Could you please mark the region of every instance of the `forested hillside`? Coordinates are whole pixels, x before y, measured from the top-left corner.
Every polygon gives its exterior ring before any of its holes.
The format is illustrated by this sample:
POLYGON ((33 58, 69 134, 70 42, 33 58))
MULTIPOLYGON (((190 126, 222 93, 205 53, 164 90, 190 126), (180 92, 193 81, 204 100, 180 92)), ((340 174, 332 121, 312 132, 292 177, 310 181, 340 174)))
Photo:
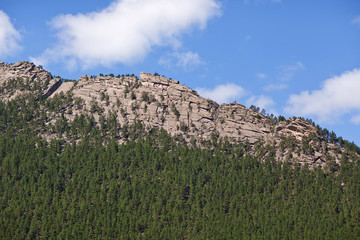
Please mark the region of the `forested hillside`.
MULTIPOLYGON (((260 239, 360 239, 360 183, 359 148, 354 144, 342 139, 331 137, 329 133, 301 119, 286 120, 282 119, 272 125, 273 130, 283 134, 274 139, 273 143, 260 139, 253 141, 223 137, 214 131, 206 138, 190 138, 185 127, 175 135, 160 126, 145 124, 137 120, 120 124, 117 113, 110 111, 105 113, 102 106, 94 103, 91 111, 83 110, 84 101, 72 92, 48 95, 50 81, 27 81, 21 78, 4 81, 0 89, 1 98, 0 105, 0 239, 260 239), (306 156, 324 164, 305 165, 300 160, 306 156)), ((254 110, 243 110, 250 119, 243 119, 254 125, 261 123, 265 125, 272 120, 254 110)), ((150 102, 145 93, 143 101, 150 102)), ((222 111, 234 106, 223 106, 222 111)), ((106 106, 106 94, 102 100, 106 106)))
POLYGON ((140 122, 127 127, 125 133, 129 140, 125 144, 119 144, 103 130, 94 126, 91 118, 80 116, 75 122, 60 124, 54 131, 61 132, 64 127, 75 140, 71 144, 60 137, 48 141, 36 134, 43 129, 40 107, 50 103, 26 96, 6 103, 0 103, 1 114, 0 163, 0 239, 110 239, 256 239, 356 239, 360 234, 360 170, 358 162, 350 162, 344 157, 336 172, 327 172, 319 168, 311 170, 289 162, 278 162, 268 154, 264 162, 249 154, 249 144, 233 144, 215 139, 204 142, 201 148, 194 144, 186 145, 184 139, 171 137, 166 131, 156 128, 148 130, 140 122), (20 107, 26 99, 27 107, 20 107))
POLYGON ((227 139, 230 143, 241 143, 250 145, 250 153, 263 160, 267 156, 271 156, 281 162, 288 161, 311 168, 320 166, 330 172, 337 169, 343 157, 356 162, 360 155, 360 150, 355 144, 344 139, 333 132, 322 128, 311 120, 298 117, 286 118, 269 114, 263 109, 253 106, 249 108, 237 103, 224 104, 220 105, 212 100, 201 97, 197 92, 181 84, 177 81, 157 74, 140 73, 140 78, 133 74, 86 76, 80 77, 78 81, 65 79, 53 76, 41 67, 28 62, 19 62, 14 64, 0 63, 0 99, 8 110, 3 110, 7 116, 9 111, 17 115, 16 111, 23 109, 23 121, 12 122, 12 124, 19 124, 36 123, 33 127, 38 135, 49 140, 53 138, 61 138, 70 143, 76 141, 89 134, 88 130, 81 132, 77 130, 84 121, 90 121, 89 128, 95 128, 106 141, 114 138, 119 144, 128 141, 127 127, 141 122, 147 130, 154 128, 163 129, 173 137, 182 137, 188 144, 194 142, 200 147, 204 142, 217 138, 227 139))
POLYGON ((76 145, 65 144, 60 140, 54 140, 49 143, 30 134, 22 134, 15 137, 8 136, 0 139, 1 168, 0 231, 0 239, 31 239, 35 238, 54 239, 106 239, 110 238, 137 239, 275 239, 356 239, 360 234, 359 216, 360 208, 360 165, 344 161, 336 174, 326 173, 320 169, 310 170, 277 163, 272 158, 262 162, 246 155, 246 146, 218 143, 212 150, 176 144, 163 130, 147 135, 143 138, 120 145, 112 141, 105 148, 101 143, 85 138, 76 145))

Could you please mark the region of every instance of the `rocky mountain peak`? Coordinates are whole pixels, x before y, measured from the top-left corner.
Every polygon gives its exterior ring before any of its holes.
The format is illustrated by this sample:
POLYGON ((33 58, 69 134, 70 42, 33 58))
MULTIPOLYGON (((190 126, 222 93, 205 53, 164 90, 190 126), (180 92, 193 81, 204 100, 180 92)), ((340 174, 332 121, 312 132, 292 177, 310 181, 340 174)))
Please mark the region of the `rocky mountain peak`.
POLYGON ((7 64, 3 62, 0 62, 0 84, 4 83, 3 82, 13 78, 17 78, 19 77, 27 80, 32 82, 36 80, 42 82, 52 78, 51 74, 43 69, 42 68, 41 66, 36 66, 35 64, 23 61, 21 61, 14 64, 7 64))
POLYGON ((3 62, 0 62, 0 86, 6 91, 3 91, 1 96, 3 100, 7 100, 12 99, 19 95, 25 92, 39 92, 40 94, 44 94, 58 81, 52 78, 52 75, 41 67, 29 62, 21 61, 13 64, 7 64, 3 62))
MULTIPOLYGON (((311 167, 316 166, 327 166, 330 161, 333 165, 339 164, 345 150, 343 147, 329 142, 320 135, 316 127, 303 119, 297 118, 292 118, 285 121, 279 121, 263 115, 253 109, 248 109, 243 105, 236 103, 224 104, 220 105, 214 101, 203 98, 195 91, 181 84, 177 80, 169 79, 160 75, 141 72, 139 79, 136 75, 100 76, 81 76, 78 81, 62 81, 58 79, 53 79, 50 73, 28 62, 20 62, 10 65, 0 62, 0 82, 2 87, 1 100, 6 101, 13 99, 20 94, 33 89, 34 88, 25 88, 26 84, 39 85, 43 99, 70 99, 68 103, 63 103, 59 111, 48 115, 47 125, 55 124, 59 117, 72 121, 81 114, 90 115, 94 118, 95 124, 99 125, 110 117, 117 119, 118 142, 123 142, 127 140, 121 133, 124 127, 140 122, 148 129, 157 127, 165 130, 174 136, 181 136, 188 142, 217 141, 221 139, 231 142, 238 142, 249 145, 250 149, 249 154, 256 154, 261 158, 271 156, 280 161, 290 161, 311 167), (9 89, 9 83, 15 80, 19 82, 9 89)), ((57 134, 45 134, 49 140, 57 134)))

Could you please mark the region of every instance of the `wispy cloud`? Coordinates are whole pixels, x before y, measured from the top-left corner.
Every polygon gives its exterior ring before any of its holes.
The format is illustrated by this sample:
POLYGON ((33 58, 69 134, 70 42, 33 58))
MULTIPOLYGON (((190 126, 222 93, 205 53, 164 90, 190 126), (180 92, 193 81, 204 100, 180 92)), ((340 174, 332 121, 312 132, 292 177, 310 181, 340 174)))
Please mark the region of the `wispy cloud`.
MULTIPOLYGON (((294 64, 284 65, 277 67, 277 74, 275 78, 274 77, 275 80, 270 83, 269 83, 263 87, 263 90, 268 92, 271 91, 276 91, 285 89, 289 86, 283 82, 287 82, 294 78, 294 77, 298 71, 305 69, 305 65, 301 62, 299 61, 294 64)), ((256 76, 259 79, 265 79, 269 77, 265 73, 261 73, 257 73, 256 76)))
POLYGON ((351 117, 350 121, 355 124, 358 125, 360 125, 360 114, 356 115, 355 115, 351 117))
POLYGON ((181 44, 181 36, 193 29, 204 29, 210 19, 221 14, 220 9, 220 3, 216 0, 117 0, 105 9, 99 12, 95 12, 73 15, 69 14, 56 17, 50 22, 51 27, 55 30, 58 41, 53 48, 46 49, 41 56, 36 57, 31 60, 44 64, 54 60, 66 62, 71 62, 75 66, 79 65, 86 68, 98 65, 109 66, 116 63, 122 63, 129 64, 143 60, 154 46, 171 46, 177 49, 181 44))
POLYGON ((289 86, 286 84, 280 83, 278 84, 270 84, 264 87, 263 90, 268 91, 276 91, 285 89, 289 86))
POLYGON ((21 50, 21 46, 19 45, 19 41, 21 37, 19 32, 15 29, 9 18, 9 16, 4 12, 0 10, 0 57, 8 56, 9 55, 20 50, 21 50))
POLYGON ((312 117, 313 116, 317 117, 318 121, 330 123, 334 123, 342 116, 346 114, 350 114, 351 122, 360 124, 360 69, 353 69, 355 70, 344 72, 339 76, 335 76, 326 80, 325 81, 320 89, 309 92, 310 91, 305 91, 298 94, 291 95, 288 100, 285 110, 289 114, 312 117))
POLYGON ((351 20, 351 23, 358 25, 360 28, 360 15, 356 17, 351 20))
POLYGON ((288 81, 292 79, 294 77, 295 73, 299 71, 300 70, 305 69, 305 65, 299 61, 295 63, 296 64, 280 66, 279 68, 279 72, 277 78, 278 80, 283 81, 288 81))
POLYGON ((263 79, 267 78, 267 75, 263 73, 257 73, 256 76, 258 79, 263 79))
POLYGON ((195 68, 200 65, 203 65, 204 63, 201 59, 198 53, 190 52, 192 51, 180 52, 176 51, 176 52, 169 53, 161 57, 158 62, 159 64, 171 69, 171 68, 175 67, 179 67, 187 71, 193 70, 195 68))
POLYGON ((196 90, 202 97, 209 98, 219 103, 219 104, 232 102, 245 96, 246 96, 246 92, 244 88, 238 85, 232 83, 228 83, 228 84, 219 85, 212 89, 206 88, 197 88, 196 90))

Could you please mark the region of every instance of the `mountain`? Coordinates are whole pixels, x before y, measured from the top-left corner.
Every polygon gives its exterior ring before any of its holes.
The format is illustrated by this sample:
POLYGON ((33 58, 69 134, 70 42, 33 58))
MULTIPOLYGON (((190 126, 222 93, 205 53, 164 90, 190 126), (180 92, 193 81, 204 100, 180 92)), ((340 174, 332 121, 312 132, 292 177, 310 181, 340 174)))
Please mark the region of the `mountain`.
POLYGON ((253 106, 248 109, 237 103, 219 105, 214 101, 202 98, 194 91, 176 81, 155 74, 141 73, 139 78, 134 75, 83 76, 77 81, 54 77, 41 67, 25 61, 12 64, 0 63, 0 239, 358 239, 360 235, 360 182, 359 147, 318 126, 310 120, 269 116, 253 106))
MULTIPOLYGON (((32 94, 44 101, 52 102, 60 107, 51 107, 46 110, 46 116, 44 124, 50 129, 57 129, 56 123, 60 124, 59 119, 65 119, 65 122, 72 122, 81 115, 94 118, 94 126, 100 127, 112 119, 115 125, 112 136, 120 143, 127 141, 126 127, 139 122, 147 129, 157 128, 163 129, 173 136, 182 136, 187 143, 195 141, 199 146, 202 142, 222 139, 234 143, 242 143, 249 146, 249 153, 263 159, 268 155, 279 161, 285 161, 311 168, 318 166, 325 168, 337 168, 342 158, 353 161, 359 158, 360 151, 356 145, 330 134, 327 130, 301 118, 291 118, 286 120, 282 117, 265 116, 255 107, 248 109, 243 105, 236 103, 224 104, 220 105, 209 99, 202 98, 197 92, 181 84, 175 80, 166 78, 157 74, 140 73, 140 78, 134 75, 82 76, 78 81, 64 80, 60 78, 53 78, 49 72, 29 62, 19 62, 11 65, 0 62, 0 71, 1 101, 5 102, 26 94, 32 94)), ((38 129, 42 136, 49 139, 60 136, 68 141, 72 138, 71 134, 60 133, 56 131, 46 131, 38 129)))

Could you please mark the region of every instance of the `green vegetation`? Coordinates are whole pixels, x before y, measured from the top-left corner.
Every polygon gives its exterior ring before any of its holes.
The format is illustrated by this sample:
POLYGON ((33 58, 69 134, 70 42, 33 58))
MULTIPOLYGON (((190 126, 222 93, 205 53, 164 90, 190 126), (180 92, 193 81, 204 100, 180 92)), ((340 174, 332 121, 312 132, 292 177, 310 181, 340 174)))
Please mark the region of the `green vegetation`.
MULTIPOLYGON (((317 133, 324 138, 325 141, 337 144, 339 146, 343 147, 348 150, 352 152, 357 152, 355 153, 360 154, 360 147, 355 144, 354 142, 350 142, 346 140, 344 140, 341 136, 337 137, 336 133, 325 128, 324 129, 317 125, 315 123, 312 119, 306 119, 302 117, 298 117, 304 120, 311 124, 317 128, 317 133)), ((265 109, 260 110, 260 108, 253 105, 252 104, 249 108, 267 117, 275 124, 279 122, 286 121, 286 118, 280 114, 278 118, 272 114, 267 114, 265 109)), ((296 119, 296 116, 292 118, 296 119)))
POLYGON ((176 117, 176 120, 179 120, 180 114, 180 113, 175 106, 174 102, 171 106, 171 109, 176 117))
MULTIPOLYGON (((247 154, 250 148, 248 142, 235 144, 219 138, 215 131, 211 141, 204 141, 199 148, 195 140, 188 146, 182 137, 171 137, 163 130, 155 128, 148 129, 140 123, 120 126, 114 113, 100 117, 98 126, 91 115, 75 115, 72 121, 65 119, 68 110, 66 106, 71 105, 74 110, 81 107, 81 100, 72 98, 71 94, 61 95, 45 100, 27 93, 5 103, 0 101, 0 239, 192 239, 357 239, 360 235, 360 162, 349 162, 345 154, 336 172, 326 172, 321 169, 309 170, 290 163, 277 163, 270 153, 263 162, 247 154), (126 141, 123 145, 116 142, 121 138, 126 141), (51 139, 47 141, 39 133, 51 139)), ((264 151, 276 151, 260 142, 255 147, 260 157, 264 151)), ((284 148, 293 148, 293 138, 283 142, 284 148)), ((304 151, 312 151, 308 145, 309 139, 304 139, 304 151)), ((188 127, 183 123, 181 130, 188 127)))
POLYGON ((356 239, 360 233, 359 219, 360 203, 360 166, 344 161, 337 174, 327 174, 319 169, 310 171, 305 168, 292 168, 287 164, 281 165, 270 159, 262 163, 254 158, 243 156, 243 146, 220 143, 214 150, 191 147, 178 143, 164 132, 154 130, 146 137, 120 145, 112 141, 105 147, 95 141, 85 138, 77 144, 67 144, 60 140, 53 140, 48 143, 40 138, 23 134, 13 137, 5 137, 0 140, 1 171, 0 226, 0 239, 42 238, 79 239, 108 238, 144 238, 167 239, 192 238, 205 239, 296 239, 300 238, 333 239, 356 239))

